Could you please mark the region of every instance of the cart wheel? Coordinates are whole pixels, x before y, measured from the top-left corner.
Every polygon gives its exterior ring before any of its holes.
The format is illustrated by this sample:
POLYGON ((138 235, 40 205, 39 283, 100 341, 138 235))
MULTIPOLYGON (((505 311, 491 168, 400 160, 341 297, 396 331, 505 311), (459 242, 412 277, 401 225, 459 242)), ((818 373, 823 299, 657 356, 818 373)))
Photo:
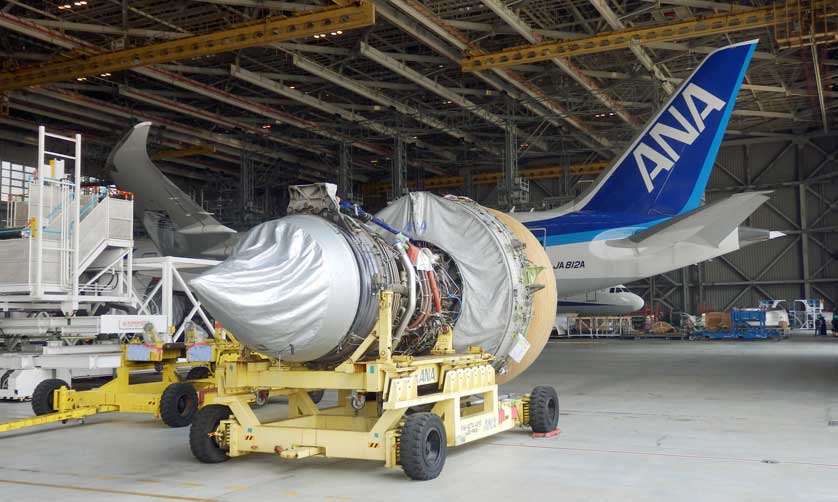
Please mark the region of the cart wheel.
POLYGON ((557 428, 559 416, 559 400, 556 390, 550 386, 538 386, 533 389, 530 395, 529 407, 530 425, 533 432, 540 433, 552 432, 557 428))
POLYGON ((316 404, 320 403, 324 396, 325 390, 321 389, 320 390, 310 391, 308 393, 313 402, 316 404))
POLYGON ((191 452, 195 458, 204 463, 220 463, 229 459, 226 450, 219 445, 213 435, 221 421, 229 418, 232 413, 228 406, 213 404, 200 409, 197 413, 190 429, 189 440, 191 452))
POLYGON ((48 379, 39 383, 34 390, 31 401, 32 408, 34 413, 39 416, 55 412, 53 405, 54 401, 54 392, 63 386, 69 388, 70 386, 64 381, 60 379, 48 379))
POLYGON ((445 464, 447 443, 446 432, 443 422, 436 414, 428 412, 422 412, 408 416, 401 432, 400 451, 400 462, 406 475, 413 480, 428 480, 436 478, 441 472, 445 464))
POLYGON ((198 380, 203 379, 210 378, 211 374, 209 368, 205 366, 197 366, 190 369, 187 373, 185 379, 187 381, 198 380))
POLYGON ((197 410, 198 406, 198 396, 196 390, 191 384, 185 383, 174 383, 165 388, 160 398, 159 408, 162 421, 167 425, 174 428, 183 427, 190 425, 197 410))
POLYGON ((265 406, 267 404, 269 397, 269 391, 266 389, 262 389, 255 392, 255 399, 252 404, 252 406, 257 408, 265 406))

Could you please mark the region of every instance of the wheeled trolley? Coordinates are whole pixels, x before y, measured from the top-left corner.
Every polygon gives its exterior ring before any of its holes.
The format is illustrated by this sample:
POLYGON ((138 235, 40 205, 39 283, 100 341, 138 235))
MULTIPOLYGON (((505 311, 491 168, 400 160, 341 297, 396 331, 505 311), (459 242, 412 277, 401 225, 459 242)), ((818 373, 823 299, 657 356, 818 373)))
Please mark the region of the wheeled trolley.
POLYGON ((392 292, 380 292, 379 317, 375 328, 348 359, 333 369, 320 370, 240 351, 220 355, 216 369, 217 392, 196 415, 190 430, 190 447, 195 457, 202 462, 215 463, 251 453, 274 453, 287 460, 315 456, 377 460, 389 467, 401 466, 409 478, 420 480, 433 479, 439 475, 445 462, 447 448, 460 445, 521 426, 529 426, 536 433, 548 433, 556 429, 559 413, 558 395, 552 387, 542 386, 519 398, 499 398, 491 356, 477 348, 465 354, 452 351, 453 332, 441 336, 430 355, 417 357, 393 355, 391 341, 392 292), (270 423, 261 423, 247 403, 259 392, 288 396, 288 418, 270 423), (320 389, 337 389, 339 402, 335 406, 319 410, 307 392, 320 389), (369 352, 377 341, 378 355, 370 357, 369 352))
POLYGON ((122 345, 121 360, 114 379, 98 388, 81 391, 69 388, 68 382, 58 379, 48 379, 38 384, 33 393, 32 404, 35 417, 0 424, 0 433, 50 423, 75 419, 81 420, 93 414, 115 412, 152 414, 171 427, 183 427, 190 424, 195 413, 215 386, 208 363, 197 365, 193 362, 178 362, 186 356, 186 343, 146 343, 136 342, 122 345), (136 379, 142 372, 153 372, 160 372, 159 380, 143 383, 132 383, 132 373, 136 379), (177 370, 185 366, 192 366, 182 382, 177 370))

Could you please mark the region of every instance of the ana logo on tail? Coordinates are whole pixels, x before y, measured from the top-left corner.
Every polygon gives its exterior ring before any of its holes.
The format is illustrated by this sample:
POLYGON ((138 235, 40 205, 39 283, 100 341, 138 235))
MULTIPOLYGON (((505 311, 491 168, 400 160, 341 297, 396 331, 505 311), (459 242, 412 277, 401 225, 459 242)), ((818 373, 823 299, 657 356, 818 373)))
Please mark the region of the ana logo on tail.
POLYGON ((649 145, 641 142, 633 152, 634 157, 648 192, 651 193, 654 189, 653 180, 664 170, 669 171, 678 160, 680 156, 667 141, 666 138, 688 145, 692 144, 705 129, 704 121, 712 111, 719 111, 725 106, 726 102, 704 89, 693 83, 689 83, 682 93, 683 98, 689 112, 692 123, 673 105, 666 110, 680 125, 681 129, 659 122, 654 125, 648 134, 666 155, 653 148, 649 145), (698 103, 703 104, 703 109, 699 112, 698 103))

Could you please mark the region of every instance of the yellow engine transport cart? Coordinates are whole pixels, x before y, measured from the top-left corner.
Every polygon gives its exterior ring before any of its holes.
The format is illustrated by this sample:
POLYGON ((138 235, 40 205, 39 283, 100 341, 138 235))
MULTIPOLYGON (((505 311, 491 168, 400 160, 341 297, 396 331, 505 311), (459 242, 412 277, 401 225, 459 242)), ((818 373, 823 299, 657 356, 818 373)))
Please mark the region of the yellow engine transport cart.
POLYGON ((211 362, 218 347, 228 350, 238 346, 234 340, 228 341, 213 340, 196 343, 163 343, 156 339, 150 342, 135 340, 122 346, 121 363, 117 369, 114 379, 100 387, 82 391, 70 389, 68 383, 58 379, 45 380, 35 388, 32 398, 33 417, 0 424, 0 433, 39 425, 76 419, 81 420, 94 414, 113 412, 152 414, 171 427, 184 427, 190 424, 197 410, 214 390, 215 382, 211 377, 211 362), (131 378, 141 376, 140 371, 160 372, 159 382, 133 383, 131 378), (176 370, 185 366, 192 366, 182 382, 176 370), (187 355, 192 353, 200 354, 186 362, 187 355))
POLYGON ((378 321, 374 330, 348 359, 333 370, 314 370, 239 350, 219 354, 216 370, 217 391, 196 414, 190 430, 190 447, 194 456, 204 463, 217 463, 250 453, 273 453, 287 459, 319 456, 383 461, 386 467, 402 467, 409 478, 420 480, 434 479, 444 467, 447 447, 460 445, 521 426, 530 426, 535 433, 549 433, 556 430, 559 415, 558 396, 552 387, 540 386, 518 399, 500 399, 491 356, 478 349, 465 353, 454 353, 452 331, 441 335, 431 355, 418 357, 392 355, 391 316, 392 292, 384 291, 380 293, 378 321), (266 392, 288 396, 288 419, 262 424, 247 404, 253 395, 266 392), (307 392, 318 389, 337 389, 338 406, 319 409, 307 392), (377 340, 379 354, 375 360, 360 360, 377 340))

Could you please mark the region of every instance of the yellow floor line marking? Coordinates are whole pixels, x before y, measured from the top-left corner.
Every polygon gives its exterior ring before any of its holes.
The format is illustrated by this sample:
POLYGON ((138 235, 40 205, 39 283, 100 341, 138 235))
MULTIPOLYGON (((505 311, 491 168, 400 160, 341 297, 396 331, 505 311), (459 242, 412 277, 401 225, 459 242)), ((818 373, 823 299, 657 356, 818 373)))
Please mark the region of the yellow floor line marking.
POLYGON ((206 486, 202 483, 192 482, 181 482, 180 484, 186 486, 195 487, 199 487, 206 486))
POLYGON ((298 496, 299 494, 299 492, 292 490, 290 490, 285 492, 285 495, 290 496, 298 496))
POLYGON ((198 498, 159 494, 108 489, 93 488, 70 485, 65 485, 46 483, 6 480, 0 479, 0 483, 13 484, 25 486, 29 486, 70 490, 99 493, 104 493, 144 497, 171 500, 177 500, 195 502, 219 502, 215 499, 198 498))
POLYGON ((249 490, 249 488, 245 486, 237 485, 231 485, 229 486, 225 486, 224 489, 232 491, 244 491, 249 490))
POLYGON ((160 480, 154 479, 138 479, 135 481, 139 482, 148 483, 160 483, 160 480))

